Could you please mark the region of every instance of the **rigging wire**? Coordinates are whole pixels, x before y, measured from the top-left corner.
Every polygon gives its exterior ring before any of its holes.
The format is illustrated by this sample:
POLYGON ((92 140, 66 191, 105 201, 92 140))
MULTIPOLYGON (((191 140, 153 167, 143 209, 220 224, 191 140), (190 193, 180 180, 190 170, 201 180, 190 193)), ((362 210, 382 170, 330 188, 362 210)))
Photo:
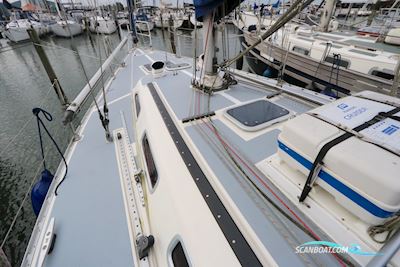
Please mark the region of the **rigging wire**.
MULTIPOLYGON (((4 148, 3 147, 1 152, 0 150, 0 157, 6 152, 8 148, 24 131, 27 126, 34 118, 35 117, 30 117, 23 125, 10 141, 8 143, 4 148)), ((43 107, 44 103, 46 102, 47 98, 52 90, 54 85, 56 81, 54 81, 52 85, 48 90, 43 98, 42 102, 39 105, 39 107, 43 107)))
POLYGON ((303 9, 313 2, 313 0, 296 0, 288 9, 285 13, 285 14, 278 18, 274 24, 261 36, 261 38, 233 58, 228 60, 221 64, 221 66, 226 68, 235 62, 239 59, 244 55, 248 53, 249 51, 262 42, 271 35, 278 30, 285 24, 294 17, 303 9))
MULTIPOLYGON (((103 114, 102 113, 97 102, 96 98, 93 93, 93 87, 91 86, 89 78, 85 68, 79 52, 76 47, 74 43, 74 38, 71 32, 70 27, 67 21, 67 17, 65 11, 62 6, 63 5, 60 5, 62 10, 63 18, 66 23, 67 28, 70 36, 70 38, 72 49, 76 51, 77 58, 80 65, 84 74, 85 79, 87 84, 89 87, 89 92, 92 98, 98 113, 99 117, 100 120, 104 128, 104 123, 105 123, 103 114)), ((97 14, 95 17, 96 23, 96 27, 97 25, 97 14)), ((96 1, 94 1, 95 3, 95 9, 96 7, 96 1)), ((58 4, 59 1, 60 0, 56 0, 58 4)), ((99 52, 101 56, 101 51, 99 51, 99 52)), ((106 135, 107 137, 107 132, 106 135)))
MULTIPOLYGON (((300 230, 304 230, 305 233, 311 235, 315 240, 320 240, 320 238, 283 200, 272 189, 253 169, 253 168, 242 159, 237 152, 231 148, 229 144, 222 139, 219 132, 216 127, 213 123, 211 118, 207 118, 210 122, 211 126, 202 118, 203 125, 207 126, 211 132, 215 135, 221 144, 227 151, 227 153, 232 153, 230 157, 239 170, 242 175, 248 179, 249 177, 240 165, 238 159, 242 165, 246 167, 253 176, 275 197, 278 201, 282 205, 287 209, 291 216, 285 212, 280 208, 277 210, 280 212, 286 217, 291 218, 290 220, 296 223, 300 230), (232 156, 234 155, 237 159, 237 160, 232 156), (295 218, 290 217, 292 216, 295 218)), ((217 74, 208 94, 208 112, 210 111, 211 95, 213 91, 213 88, 218 77, 217 74)), ((346 259, 342 259, 342 257, 335 254, 332 254, 338 261, 342 266, 346 266, 344 262, 349 263, 346 259)), ((203 96, 199 93, 197 99, 197 114, 200 115, 200 98, 203 96)), ((262 192, 254 183, 250 178, 250 182, 254 184, 256 190, 262 192)), ((203 71, 204 65, 204 60, 203 63, 201 71, 203 71)), ((278 206, 275 202, 272 206, 278 206)), ((206 45, 205 50, 207 47, 207 37, 206 40, 206 45)), ((271 201, 268 198, 267 201, 271 201)), ((207 36, 208 38, 208 31, 207 36)))
MULTIPOLYGON (((26 201, 39 173, 40 173, 42 163, 46 169, 45 158, 49 152, 45 154, 41 146, 42 159, 39 163, 37 168, 31 180, 31 182, 25 194, 9 227, 1 244, 0 245, 0 249, 4 249, 3 248, 11 233, 23 208, 23 206, 26 201)), ((71 51, 77 55, 78 55, 79 62, 82 67, 88 85, 90 86, 89 80, 79 53, 76 49, 73 43, 73 37, 71 33, 70 29, 65 17, 66 24, 71 37, 72 45, 76 50, 70 49, 59 46, 54 45, 48 46, 41 44, 35 44, 43 47, 62 48, 66 50, 71 51)), ((28 119, 7 145, 4 147, 0 153, 0 157, 6 152, 8 147, 23 133, 27 126, 35 117, 30 117, 32 118, 28 119)), ((59 187, 63 182, 65 178, 67 171, 67 166, 66 161, 63 154, 58 146, 56 146, 57 149, 65 163, 66 169, 64 176, 60 182, 57 185, 55 189, 55 195, 57 195, 57 191, 59 187)), ((54 81, 52 85, 49 89, 45 95, 43 100, 39 106, 42 107, 47 99, 55 83, 54 81)), ((103 75, 101 75, 104 101, 104 111, 108 110, 105 97, 105 93, 103 75)), ((0 53, 6 52, 14 49, 18 49, 32 44, 25 44, 17 47, 13 47, 9 49, 0 51, 0 53)), ((90 88, 91 95, 92 95, 97 108, 100 113, 99 108, 96 100, 92 93, 92 88, 90 88)), ((103 73, 102 67, 101 54, 100 50, 100 64, 101 72, 103 73)), ((49 133, 46 128, 44 128, 53 142, 55 142, 49 133)), ((88 57, 96 58, 97 57, 87 56, 88 57)), ((38 122, 39 125, 39 119, 38 122)), ((39 130, 40 133, 40 127, 39 130)))
MULTIPOLYGON (((26 200, 33 185, 40 172, 42 166, 40 165, 44 164, 44 159, 42 159, 39 163, 36 171, 32 178, 30 185, 27 190, 24 197, 21 202, 16 213, 4 238, 0 246, 0 250, 4 247, 5 243, 8 239, 9 236, 14 226, 26 200)), ((31 116, 20 129, 16 135, 14 137, 5 147, 0 153, 0 158, 7 149, 24 131, 27 126, 35 117, 31 116)), ((39 107, 43 107, 47 99, 47 98, 52 90, 52 88, 53 87, 50 87, 39 106, 39 107)), ((45 156, 47 156, 49 152, 44 155, 45 156)), ((53 82, 52 86, 54 85, 54 83, 53 82)))
MULTIPOLYGON (((94 56, 80 53, 77 53, 77 51, 72 49, 57 45, 53 44, 53 43, 42 40, 40 41, 43 43, 39 44, 34 44, 43 47, 50 48, 54 49, 55 48, 61 49, 73 53, 71 54, 79 55, 85 57, 94 59, 99 60, 99 57, 94 56), (41 44, 44 43, 46 44, 41 44), (49 45, 44 45, 47 44, 49 45)), ((120 64, 111 62, 110 64, 114 65, 118 67, 120 66, 120 64)), ((1 54, 1 50, 0 52, 1 54)))
MULTIPOLYGON (((101 120, 103 128, 105 129, 106 134, 106 138, 108 141, 112 141, 112 138, 109 129, 109 122, 108 111, 109 113, 107 102, 105 88, 104 79, 102 74, 101 76, 102 87, 103 103, 103 119, 101 120)), ((101 47, 101 43, 99 40, 99 32, 97 31, 99 55, 99 60, 101 75, 103 72, 102 64, 101 47)), ((97 26, 97 21, 96 24, 97 26)))
MULTIPOLYGON (((0 246, 0 250, 1 249, 3 248, 11 233, 17 221, 17 219, 19 215, 22 210, 23 206, 26 201, 33 186, 36 180, 36 179, 41 171, 41 168, 44 161, 44 159, 42 159, 38 165, 38 167, 33 176, 31 180, 31 182, 24 196, 12 221, 0 246)), ((48 154, 47 152, 46 156, 48 154)))
POLYGON ((203 53, 202 67, 201 65, 199 80, 200 78, 200 85, 202 78, 204 81, 203 75, 205 63, 207 51, 209 38, 210 30, 212 35, 213 33, 212 34, 213 29, 211 27, 213 26, 214 20, 215 11, 213 11, 212 16, 212 17, 207 28, 207 32, 205 41, 205 45, 203 53))
POLYGON ((24 44, 16 46, 10 46, 12 45, 6 46, 0 49, 0 53, 4 53, 10 51, 23 48, 31 45, 31 43, 28 43, 24 44))
POLYGON ((196 92, 195 86, 197 78, 197 48, 198 42, 197 25, 197 21, 194 26, 194 35, 195 33, 193 52, 193 69, 192 88, 193 88, 191 97, 189 105, 188 117, 189 117, 195 113, 194 104, 193 100, 194 101, 196 100, 196 96, 197 90, 196 92))

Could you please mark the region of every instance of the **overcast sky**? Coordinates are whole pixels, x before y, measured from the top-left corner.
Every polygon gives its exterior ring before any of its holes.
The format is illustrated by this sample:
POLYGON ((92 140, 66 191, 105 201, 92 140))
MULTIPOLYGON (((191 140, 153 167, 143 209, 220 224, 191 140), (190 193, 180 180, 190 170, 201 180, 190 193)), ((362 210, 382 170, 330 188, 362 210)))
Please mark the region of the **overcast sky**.
MULTIPOLYGON (((162 2, 167 3, 172 3, 175 7, 178 1, 179 6, 183 6, 183 2, 188 3, 193 3, 193 0, 162 0, 162 2)), ((124 3, 122 4, 126 5, 126 0, 95 0, 98 2, 96 3, 105 4, 119 2, 124 3)), ((154 2, 158 7, 160 4, 160 0, 142 0, 143 5, 153 5, 154 2)), ((79 3, 79 2, 83 3, 92 2, 93 0, 88 1, 86 0, 71 0, 74 2, 79 3)), ((31 2, 35 3, 35 0, 23 0, 21 1, 31 2)), ((61 2, 66 2, 70 3, 72 1, 70 0, 61 0, 61 2)), ((7 0, 12 3, 13 2, 17 1, 19 0, 7 0)), ((1 3, 3 1, 1 0, 0 0, 1 3)), ((48 0, 51 1, 55 1, 53 0, 48 0)))
MULTIPOLYGON (((178 5, 177 4, 177 2, 179 6, 183 6, 183 3, 193 3, 193 0, 142 0, 143 5, 151 5, 155 4, 156 6, 160 6, 160 1, 171 4, 174 6, 178 5)), ((120 2, 126 5, 126 0, 95 0, 99 4, 106 4, 111 3, 120 2)), ((66 2, 70 3, 72 1, 76 3, 85 3, 83 4, 89 3, 93 3, 94 0, 59 0, 62 2, 66 2)), ((270 1, 274 2, 277 0, 247 0, 243 3, 249 2, 251 3, 255 2, 259 3, 262 2, 267 3, 270 1)), ((35 0, 23 0, 21 1, 31 2, 35 2, 35 0)), ((9 2, 13 2, 18 0, 8 0, 9 2)), ((48 0, 51 1, 56 1, 54 0, 48 0)), ((0 0, 1 3, 3 1, 1 0, 0 0)))

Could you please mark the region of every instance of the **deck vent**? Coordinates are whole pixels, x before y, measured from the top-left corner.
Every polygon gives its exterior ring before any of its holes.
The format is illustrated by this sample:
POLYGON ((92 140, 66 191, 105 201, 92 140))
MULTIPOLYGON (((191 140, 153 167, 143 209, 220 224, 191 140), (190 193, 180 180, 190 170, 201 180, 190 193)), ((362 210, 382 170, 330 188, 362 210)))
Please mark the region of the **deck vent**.
POLYGON ((153 75, 160 76, 163 74, 165 66, 165 63, 161 61, 157 61, 155 62, 151 65, 152 73, 153 75))
POLYGON ((235 107, 227 110, 225 114, 227 117, 239 127, 246 131, 255 131, 260 130, 273 124, 287 119, 291 116, 291 112, 288 110, 276 104, 269 101, 262 99, 264 100, 259 100, 246 104, 235 107))

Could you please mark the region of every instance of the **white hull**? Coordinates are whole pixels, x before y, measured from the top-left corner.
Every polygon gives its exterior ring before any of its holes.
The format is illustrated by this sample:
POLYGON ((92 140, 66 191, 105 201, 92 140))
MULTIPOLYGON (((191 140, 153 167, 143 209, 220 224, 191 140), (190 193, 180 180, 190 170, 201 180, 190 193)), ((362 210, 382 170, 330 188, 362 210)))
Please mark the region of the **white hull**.
POLYGON ((196 20, 195 15, 196 14, 192 14, 190 17, 190 21, 192 24, 193 25, 197 27, 202 27, 203 25, 203 23, 196 20))
POLYGON ((117 21, 118 25, 126 27, 129 23, 129 20, 124 18, 122 19, 117 19, 117 21))
POLYGON ((3 36, 7 38, 11 41, 14 42, 18 42, 25 41, 30 39, 27 29, 33 27, 38 34, 39 35, 47 34, 48 30, 45 26, 44 27, 41 23, 32 21, 32 22, 29 21, 25 19, 20 20, 9 22, 6 26, 6 30, 3 32, 3 36))
POLYGON ((51 26, 51 28, 53 32, 56 36, 65 37, 69 37, 81 34, 83 30, 81 25, 75 22, 68 22, 68 26, 64 23, 57 23, 51 26))
POLYGON ((155 23, 153 22, 146 22, 136 21, 136 24, 135 25, 137 30, 144 32, 151 31, 154 29, 155 23))
POLYGON ((30 39, 29 35, 26 29, 27 28, 10 28, 3 32, 3 35, 11 41, 14 42, 20 42, 25 41, 30 39))
POLYGON ((390 30, 385 38, 385 43, 391 44, 394 45, 400 45, 400 28, 395 28, 397 29, 392 29, 390 30))
POLYGON ((90 22, 89 30, 92 32, 94 32, 104 34, 110 34, 114 33, 117 29, 117 27, 115 21, 106 19, 99 19, 96 21, 95 19, 91 19, 90 22), (96 24, 97 22, 97 26, 96 24))
MULTIPOLYGON (((273 45, 277 47, 282 47, 282 40, 285 35, 285 41, 283 46, 285 50, 289 47, 289 51, 295 55, 299 54, 311 59, 317 64, 321 61, 327 46, 325 42, 319 42, 317 38, 324 38, 324 40, 329 40, 335 43, 329 50, 329 57, 333 58, 334 54, 340 54, 341 58, 343 71, 349 70, 354 71, 368 75, 372 73, 376 70, 382 72, 391 71, 395 68, 397 61, 393 53, 380 50, 378 46, 375 51, 371 51, 364 47, 359 47, 356 49, 350 45, 345 44, 350 41, 362 41, 367 43, 367 39, 362 39, 356 35, 343 36, 336 33, 315 33, 307 28, 303 28, 295 24, 287 24, 284 29, 280 29, 273 35, 272 40, 263 42, 266 46, 273 45)), ((251 25, 257 25, 256 17, 247 13, 243 13, 240 22, 236 21, 238 28, 246 28, 251 25)), ((262 23, 267 29, 274 21, 265 18, 262 23)), ((263 57, 271 61, 275 60, 263 51, 263 57)), ((368 40, 368 44, 373 48, 376 40, 368 40)), ((388 41, 396 42, 395 38, 398 39, 394 31, 392 35, 394 39, 388 41)), ((254 37, 257 33, 247 33, 248 36, 254 37)), ((324 60, 328 65, 333 63, 324 60)))
MULTIPOLYGON (((169 28, 169 19, 163 19, 161 22, 161 19, 157 18, 155 21, 155 26, 158 28, 165 28, 163 29, 169 28)), ((178 28, 182 26, 183 22, 183 19, 174 19, 174 28, 178 28)))
POLYGON ((40 25, 34 25, 33 27, 35 28, 39 35, 40 36, 45 35, 49 33, 49 29, 48 26, 40 25))

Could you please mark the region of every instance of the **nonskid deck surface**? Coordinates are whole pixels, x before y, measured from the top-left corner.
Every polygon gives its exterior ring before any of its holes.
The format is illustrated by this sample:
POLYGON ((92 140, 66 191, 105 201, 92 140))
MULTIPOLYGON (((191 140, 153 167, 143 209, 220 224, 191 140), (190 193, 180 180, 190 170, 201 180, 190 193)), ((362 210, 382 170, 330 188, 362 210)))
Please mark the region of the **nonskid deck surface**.
MULTIPOLYGON (((46 266, 133 266, 133 259, 130 247, 129 235, 123 201, 117 162, 115 156, 115 150, 114 145, 105 143, 104 131, 97 117, 97 113, 92 113, 83 133, 83 138, 78 144, 69 164, 69 170, 67 178, 60 188, 51 216, 55 218, 57 237, 53 252, 47 256, 46 266)), ((122 126, 119 112, 110 106, 110 123, 111 129, 122 126)), ((117 107, 129 115, 130 111, 130 102, 126 100, 117 107)))
MULTIPOLYGON (((214 94, 208 104, 208 96, 193 90, 190 85, 192 69, 181 70, 175 75, 168 71, 165 77, 155 78, 141 67, 157 60, 166 60, 166 53, 154 51, 144 54, 139 50, 127 57, 125 67, 119 71, 110 86, 107 95, 110 112, 110 131, 124 126, 120 116, 123 111, 130 140, 134 142, 132 90, 137 83, 146 84, 152 82, 157 85, 160 94, 176 123, 184 132, 189 139, 189 143, 198 149, 199 153, 198 157, 203 158, 216 176, 263 244, 270 252, 276 262, 284 266, 319 265, 322 261, 324 266, 337 264, 331 256, 323 255, 317 257, 292 253, 297 245, 310 241, 310 237, 296 227, 286 218, 277 212, 261 194, 271 194, 264 190, 260 193, 221 157, 220 145, 215 137, 209 138, 204 136, 211 136, 209 129, 202 129, 201 123, 180 124, 181 120, 194 112, 190 103, 194 94, 202 94, 200 111, 212 110, 218 114, 212 121, 226 139, 236 147, 246 158, 253 165, 267 158, 276 152, 279 127, 273 127, 269 130, 264 130, 256 136, 244 137, 221 115, 221 110, 246 102, 261 99, 272 94, 273 90, 259 90, 251 89, 246 85, 238 84, 225 91, 214 94)), ((46 266, 133 266, 135 257, 130 240, 114 144, 105 142, 104 131, 94 109, 83 128, 82 139, 78 143, 69 163, 68 177, 60 188, 49 217, 54 217, 57 236, 56 244, 52 253, 46 257, 46 266)), ((296 113, 302 113, 313 107, 285 96, 277 96, 271 100, 296 113)), ((189 59, 176 58, 168 54, 169 61, 192 63, 189 59)), ((261 186, 259 181, 252 177, 254 183, 261 186)))
MULTIPOLYGON (((104 131, 98 118, 97 111, 92 110, 81 134, 82 139, 78 142, 68 165, 68 175, 65 181, 59 189, 59 193, 55 201, 50 217, 54 217, 57 236, 53 252, 46 257, 45 266, 134 266, 133 257, 124 205, 114 143, 106 143, 104 131)), ((123 127, 121 112, 124 113, 126 125, 131 142, 134 142, 134 133, 132 123, 132 106, 130 94, 133 84, 142 78, 137 67, 138 62, 132 63, 133 57, 129 56, 126 60, 126 66, 119 71, 108 89, 107 100, 109 107, 110 130, 123 127)))

